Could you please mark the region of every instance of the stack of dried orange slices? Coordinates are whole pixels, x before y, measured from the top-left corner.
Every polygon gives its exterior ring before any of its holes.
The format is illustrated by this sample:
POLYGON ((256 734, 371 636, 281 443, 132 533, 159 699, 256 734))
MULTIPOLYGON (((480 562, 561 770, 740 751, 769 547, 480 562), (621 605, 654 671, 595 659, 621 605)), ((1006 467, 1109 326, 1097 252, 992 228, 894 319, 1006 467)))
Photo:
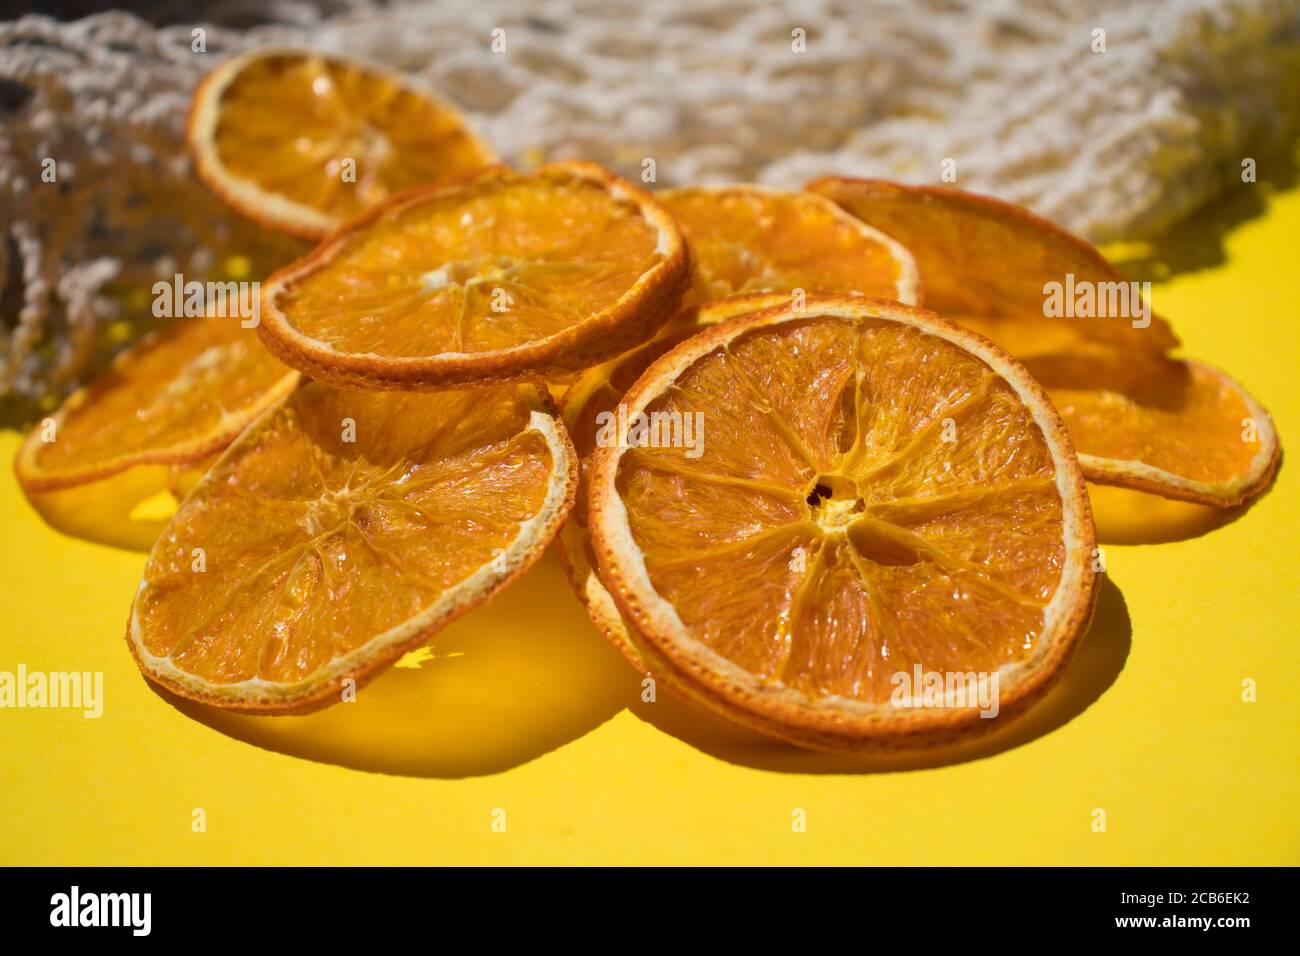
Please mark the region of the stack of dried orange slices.
POLYGON ((145 675, 180 694, 215 705, 258 713, 299 712, 338 700, 448 621, 490 596, 537 559, 570 510, 577 480, 577 459, 541 377, 603 361, 650 336, 675 312, 693 274, 676 222, 649 196, 596 166, 565 162, 523 173, 490 165, 451 109, 377 70, 332 58, 277 50, 238 59, 218 69, 197 92, 189 131, 200 174, 233 204, 275 228, 310 236, 346 219, 314 252, 263 282, 257 334, 230 317, 182 320, 123 356, 119 369, 34 432, 17 464, 21 481, 33 496, 52 483, 95 478, 135 463, 189 462, 226 448, 181 503, 151 552, 130 615, 127 641, 145 675), (358 190, 335 189, 341 153, 356 163, 358 190), (297 387, 300 372, 317 381, 297 387))
POLYGON ((190 320, 138 345, 28 438, 16 468, 31 497, 145 466, 205 470, 153 547, 130 615, 127 642, 146 676, 182 695, 222 707, 272 715, 331 704, 523 571, 555 536, 572 583, 599 629, 637 666, 692 702, 753 729, 811 748, 853 751, 929 747, 986 729, 1031 705, 1059 678, 1092 614, 1098 561, 1084 477, 1227 507, 1262 491, 1278 459, 1268 413, 1221 372, 1167 355, 1177 342, 1166 323, 1058 323, 1042 319, 1042 284, 1068 272, 1089 282, 1119 279, 1091 247, 1017 208, 961 193, 830 178, 799 192, 740 185, 645 193, 593 164, 565 161, 522 172, 500 166, 450 105, 402 78, 344 58, 272 48, 224 63, 196 91, 188 133, 198 172, 228 203, 272 229, 324 241, 263 284, 259 341, 229 320, 190 320), (1255 423, 1253 447, 1242 448, 1242 419, 1255 423), (549 396, 565 380, 562 417, 549 396))
POLYGON ((1272 479, 1281 452, 1269 415, 1247 391, 1223 372, 1203 362, 1170 356, 1179 341, 1165 320, 1138 306, 1131 285, 1091 246, 1028 211, 994 199, 956 190, 830 177, 809 184, 809 189, 828 197, 864 221, 891 232, 917 257, 931 307, 989 337, 1019 358, 1046 389, 1068 426, 1087 479, 1099 483, 1130 487, 1168 497, 1223 507, 1236 506, 1263 491, 1272 479), (1046 290, 1054 284, 1064 295, 1070 287, 1108 299, 1104 314, 1047 317, 1044 313, 1046 290), (1112 299, 1123 305, 1126 289, 1128 309, 1113 308, 1112 299))

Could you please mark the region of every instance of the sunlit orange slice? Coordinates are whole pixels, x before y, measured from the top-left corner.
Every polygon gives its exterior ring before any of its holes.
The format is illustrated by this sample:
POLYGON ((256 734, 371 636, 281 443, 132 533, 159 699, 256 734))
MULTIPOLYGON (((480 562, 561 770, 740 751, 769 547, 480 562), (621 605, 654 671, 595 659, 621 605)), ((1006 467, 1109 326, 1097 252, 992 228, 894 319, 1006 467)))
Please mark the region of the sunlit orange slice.
POLYGON ((567 389, 562 407, 563 419, 580 459, 580 478, 575 506, 557 539, 558 551, 573 588, 598 629, 641 671, 654 669, 646 661, 653 653, 637 640, 594 570, 595 560, 588 530, 586 491, 589 477, 590 455, 594 451, 603 415, 615 412, 627 389, 654 360, 702 329, 736 316, 787 303, 790 297, 776 294, 738 295, 705 305, 685 308, 652 341, 585 372, 567 389))
POLYGON ((743 184, 722 186, 693 186, 659 192, 657 197, 681 225, 697 264, 697 278, 684 303, 699 304, 736 294, 770 292, 792 295, 797 291, 847 293, 884 297, 918 305, 922 296, 916 265, 908 250, 884 232, 866 225, 816 194, 743 184))
POLYGON ((542 166, 524 174, 497 166, 398 196, 357 219, 310 254, 264 282, 261 332, 270 348, 284 360, 315 378, 344 386, 368 389, 424 388, 582 369, 645 341, 673 314, 691 277, 687 250, 673 219, 645 193, 591 163, 568 162, 542 166))
POLYGON ((544 394, 532 386, 507 385, 420 394, 345 392, 313 382, 270 409, 233 444, 183 502, 150 556, 132 610, 127 640, 144 674, 178 694, 222 707, 262 713, 306 710, 336 702, 465 611, 488 598, 537 559, 572 505, 578 470, 571 444, 544 394))
POLYGON ((1067 424, 1086 476, 1094 482, 1136 488, 1168 497, 1227 507, 1241 503, 1268 487, 1280 454, 1277 437, 1268 412, 1239 384, 1210 365, 1167 355, 1179 343, 1166 321, 1135 306, 1136 290, 1092 246, 1022 208, 959 190, 830 177, 808 185, 856 216, 898 238, 915 254, 925 286, 927 306, 988 336, 1023 361, 1052 397, 1067 424), (1090 294, 1094 303, 1066 318, 1058 314, 1069 289, 1081 305, 1090 294), (1085 311, 1105 312, 1104 317, 1079 317, 1085 311))
POLYGON ((243 327, 237 318, 204 317, 175 320, 119 355, 106 373, 70 396, 52 416, 35 424, 14 461, 18 481, 29 495, 96 482, 140 465, 192 466, 225 447, 258 414, 298 386, 299 374, 281 364, 263 347, 255 331, 243 327))
POLYGON ((474 135, 459 112, 430 90, 377 66, 318 52, 265 48, 226 61, 207 75, 194 94, 186 133, 198 175, 233 207, 267 227, 312 240, 323 237, 357 213, 400 191, 494 162, 491 149, 474 135))
POLYGON ((804 310, 782 306, 709 327, 656 360, 630 388, 616 432, 598 434, 591 469, 588 521, 601 578, 635 632, 669 667, 668 679, 695 688, 695 698, 722 714, 802 745, 835 750, 907 749, 932 745, 993 727, 1037 700, 1060 674, 1089 619, 1095 591, 1094 532, 1084 482, 1061 421, 1040 387, 1012 357, 972 332, 929 313, 882 299, 810 298, 804 310))

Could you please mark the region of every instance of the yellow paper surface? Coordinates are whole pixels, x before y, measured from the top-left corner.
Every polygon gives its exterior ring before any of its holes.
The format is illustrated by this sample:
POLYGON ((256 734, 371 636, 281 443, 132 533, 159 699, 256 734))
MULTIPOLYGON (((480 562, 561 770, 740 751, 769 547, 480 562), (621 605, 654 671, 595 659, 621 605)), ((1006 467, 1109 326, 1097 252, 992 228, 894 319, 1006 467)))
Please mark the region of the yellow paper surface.
MULTIPOLYGON (((98 720, 68 710, 0 710, 0 864, 504 864, 1300 864, 1300 560, 1300 477, 1285 459, 1274 488, 1248 511, 1227 514, 1117 491, 1096 493, 1109 567, 1095 625, 1059 690, 1000 739, 900 765, 802 753, 727 727, 667 698, 643 705, 639 678, 587 623, 553 554, 508 591, 439 635, 415 666, 396 668, 361 691, 359 701, 304 718, 240 718, 166 698, 141 679, 123 641, 124 624, 145 555, 68 537, 48 527, 24 501, 7 467, 0 475, 0 670, 103 671, 106 703, 98 720), (1257 702, 1241 700, 1246 679, 1255 681, 1257 702), (1106 832, 1094 832, 1095 810, 1105 810, 1106 832), (806 815, 806 833, 791 827, 798 809, 806 815)), ((1300 190, 1269 196, 1266 186, 1250 184, 1156 249, 1182 268, 1153 294, 1192 354, 1229 370, 1272 411, 1285 449, 1300 444, 1300 190)), ((11 460, 20 436, 0 431, 0 457, 11 460)))

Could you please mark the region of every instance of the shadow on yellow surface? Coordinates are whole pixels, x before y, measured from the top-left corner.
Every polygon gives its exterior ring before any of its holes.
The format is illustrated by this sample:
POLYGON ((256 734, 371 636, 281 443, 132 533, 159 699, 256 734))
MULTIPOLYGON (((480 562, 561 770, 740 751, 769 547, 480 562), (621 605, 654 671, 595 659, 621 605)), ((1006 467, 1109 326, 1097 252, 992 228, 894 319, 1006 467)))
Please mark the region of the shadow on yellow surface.
POLYGON ((145 465, 135 467, 108 478, 72 488, 29 495, 28 500, 45 522, 62 533, 97 543, 147 553, 164 529, 176 504, 168 492, 169 466, 145 465), (161 506, 161 498, 167 498, 166 507, 161 506))
POLYGON ((104 479, 60 490, 26 494, 27 500, 48 525, 65 534, 118 548, 148 553, 165 529, 178 504, 199 481, 219 455, 220 451, 191 465, 138 465, 104 479))
POLYGON ((861 774, 925 769, 985 758, 1019 746, 1060 728, 1089 707, 1112 685, 1125 665, 1131 644, 1131 624, 1123 595, 1112 582, 1103 576, 1094 621, 1062 679, 1042 701, 1021 718, 981 739, 912 755, 841 755, 814 753, 780 743, 706 715, 666 694, 653 704, 637 704, 633 709, 637 716, 703 752, 735 764, 764 770, 820 774, 861 774))
POLYGON ((235 714, 185 700, 156 687, 155 692, 187 715, 230 737, 273 751, 363 770, 413 776, 453 778, 497 773, 529 761, 588 733, 628 705, 639 718, 718 759, 755 768, 802 773, 868 773, 927 768, 982 758, 1023 744, 1066 724, 1100 697, 1121 672, 1130 649, 1131 627, 1123 596, 1108 579, 1103 579, 1094 622, 1061 683, 1025 717, 981 740, 916 756, 856 757, 806 752, 731 725, 665 694, 655 703, 640 703, 640 676, 596 634, 576 600, 571 600, 558 559, 549 551, 538 565, 490 604, 474 611, 442 632, 406 666, 399 665, 359 692, 357 700, 302 717, 257 717, 235 714))
POLYGON ((537 565, 485 607, 479 607, 434 636, 429 645, 360 690, 355 703, 342 703, 303 717, 258 717, 234 714, 156 691, 184 713, 231 737, 274 751, 362 770, 416 776, 454 778, 497 773, 527 762, 587 733, 617 713, 639 690, 639 678, 597 634, 571 593, 554 551, 548 551, 537 565))
MULTIPOLYGON (((1250 502, 1233 508, 1223 508, 1163 498, 1159 496, 1125 488, 1089 484, 1088 489, 1097 530, 1098 543, 1124 545, 1158 544, 1195 538, 1234 522, 1271 491, 1272 485, 1250 502)), ((1280 474, 1284 460, 1277 469, 1280 474)))

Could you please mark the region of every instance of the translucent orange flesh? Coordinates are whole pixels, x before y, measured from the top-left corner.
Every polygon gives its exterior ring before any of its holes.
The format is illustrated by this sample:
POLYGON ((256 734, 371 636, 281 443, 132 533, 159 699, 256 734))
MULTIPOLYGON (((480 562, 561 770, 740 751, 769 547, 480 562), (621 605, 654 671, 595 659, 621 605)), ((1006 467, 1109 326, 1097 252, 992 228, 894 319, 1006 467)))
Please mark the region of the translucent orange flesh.
POLYGON ((554 463, 542 435, 528 428, 530 413, 526 390, 508 387, 412 394, 341 392, 314 383, 295 393, 238 446, 186 500, 150 557, 136 609, 145 647, 185 671, 219 684, 258 678, 287 684, 304 680, 330 662, 426 609, 445 591, 500 555, 541 508, 554 463), (194 571, 195 549, 203 549, 206 571, 194 571))
POLYGON ((890 248, 818 197, 805 193, 736 187, 732 189, 685 188, 661 193, 657 197, 677 221, 693 251, 697 267, 696 281, 683 302, 687 305, 706 302, 734 294, 771 291, 789 294, 796 290, 848 293, 897 298, 900 265, 890 248))
POLYGON ((361 231, 347 238, 343 248, 317 270, 293 283, 277 300, 289 323, 303 334, 345 352, 404 357, 495 351, 541 339, 577 325, 618 301, 646 271, 661 261, 658 233, 634 203, 616 200, 601 184, 572 176, 502 173, 449 192, 391 208, 361 231))
POLYGON ((272 357, 261 344, 255 330, 242 328, 237 318, 204 317, 176 320, 162 330, 155 339, 138 345, 90 385, 85 399, 72 408, 56 430, 56 440, 39 446, 34 463, 44 477, 68 473, 92 473, 134 456, 166 454, 205 440, 222 431, 238 430, 270 388, 294 373, 272 357))
POLYGON ((1055 591, 1064 561, 1063 508, 1044 436, 1014 390, 980 360, 944 340, 896 323, 817 316, 751 331, 696 361, 646 407, 647 413, 703 414, 702 455, 690 459, 685 447, 635 447, 623 453, 615 480, 654 587, 676 610, 692 636, 759 678, 805 691, 883 703, 891 693, 890 675, 917 665, 932 671, 990 670, 1027 657, 1042 632, 1045 606, 1055 591))
POLYGON ((1117 357, 1104 359, 1083 357, 1046 359, 1026 363, 1035 376, 1049 384, 1048 391, 1081 452, 1113 459, 1140 461, 1177 475, 1205 482, 1224 482, 1246 473, 1261 447, 1254 415, 1238 387, 1206 366, 1164 359, 1143 379, 1103 390, 1087 383, 1103 381, 1117 362, 1127 362, 1127 375, 1156 362, 1137 362, 1117 357))
POLYGON ((1188 479, 1209 482, 1228 482, 1245 474, 1261 447, 1256 433, 1246 429, 1246 419, 1253 417, 1243 392, 1235 383, 1214 369, 1146 351, 1107 346, 1093 341, 1062 342, 1050 348, 1050 336, 1030 331, 1025 324, 952 315, 957 320, 1005 346, 1020 359, 1048 393, 1063 418, 1077 453, 1114 460, 1140 462, 1188 479))
POLYGON ((1046 282, 1064 283, 1071 274, 1076 286, 1126 281, 1094 248, 1001 204, 989 205, 956 190, 919 191, 886 183, 826 179, 809 184, 809 190, 830 199, 862 221, 874 226, 909 248, 919 268, 928 307, 952 319, 990 321, 981 331, 1020 357, 1094 340, 1131 350, 1160 353, 1179 344, 1168 324, 1156 315, 1145 329, 1133 326, 1144 321, 1140 316, 1113 315, 1105 318, 1046 318, 1044 312, 1046 282))
POLYGON ((1018 214, 956 192, 921 192, 883 183, 822 180, 809 186, 904 243, 917 259, 925 289, 927 306, 982 333, 1022 360, 1059 408, 1077 452, 1102 458, 1139 461, 1183 477, 1206 482, 1227 482, 1244 474, 1262 446, 1242 421, 1251 414, 1242 390, 1215 370, 1164 356, 1179 342, 1166 322, 1156 315, 1144 329, 1142 315, 1113 315, 1107 318, 1045 318, 1045 285, 1055 282, 1064 288, 1069 274, 1076 290, 1091 282, 1096 290, 1126 280, 1094 250, 1018 214))
POLYGON ((587 370, 574 385, 564 407, 564 421, 581 463, 580 481, 572 517, 585 533, 587 512, 586 497, 591 452, 596 448, 599 416, 615 409, 633 383, 658 358, 702 329, 734 317, 787 302, 789 298, 779 295, 746 295, 683 310, 650 341, 613 359, 587 370))
POLYGON ((227 171, 258 186, 343 220, 396 192, 493 161, 489 149, 471 134, 454 108, 381 75, 340 61, 297 55, 270 55, 251 60, 223 90, 214 138, 218 158, 227 171), (355 163, 355 182, 345 179, 344 160, 355 163))

